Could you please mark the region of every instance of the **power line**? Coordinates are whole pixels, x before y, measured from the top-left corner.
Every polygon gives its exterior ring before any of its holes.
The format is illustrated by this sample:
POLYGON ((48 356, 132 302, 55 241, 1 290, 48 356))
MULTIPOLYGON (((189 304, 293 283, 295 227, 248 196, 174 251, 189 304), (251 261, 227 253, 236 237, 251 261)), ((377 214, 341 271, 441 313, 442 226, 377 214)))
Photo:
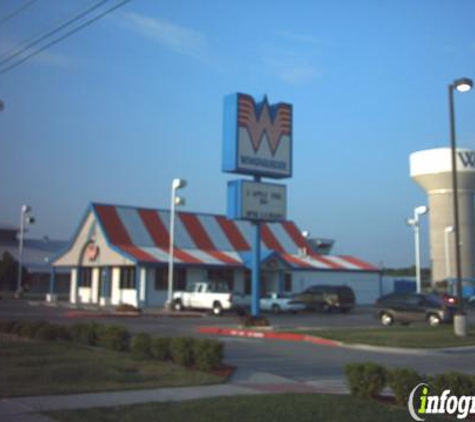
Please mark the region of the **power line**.
POLYGON ((12 54, 1 60, 0 61, 0 67, 14 59, 14 58, 19 56, 26 51, 37 45, 47 38, 55 34, 87 15, 96 9, 108 2, 110 0, 101 0, 93 5, 93 6, 78 14, 76 16, 50 31, 29 43, 12 54))
POLYGON ((110 8, 101 13, 95 17, 73 29, 66 33, 60 37, 52 41, 40 48, 34 51, 16 62, 0 70, 0 76, 12 69, 18 66, 26 61, 32 57, 40 53, 50 47, 64 40, 75 33, 97 21, 117 9, 123 6, 132 0, 122 0, 121 2, 110 8))
POLYGON ((0 19, 0 25, 1 25, 7 22, 12 19, 17 15, 32 5, 32 4, 36 2, 36 0, 29 0, 28 2, 21 6, 17 9, 11 12, 6 16, 0 19))
MULTIPOLYGON (((64 17, 60 17, 62 18, 57 19, 47 28, 44 31, 42 30, 27 38, 19 41, 16 45, 12 45, 7 51, 2 52, 1 56, 0 61, 13 54, 17 51, 17 49, 29 43, 42 36, 46 31, 50 31, 63 23, 65 19, 64 17)), ((66 19, 70 19, 83 11, 84 8, 82 4, 81 7, 75 10, 67 16, 66 19)))

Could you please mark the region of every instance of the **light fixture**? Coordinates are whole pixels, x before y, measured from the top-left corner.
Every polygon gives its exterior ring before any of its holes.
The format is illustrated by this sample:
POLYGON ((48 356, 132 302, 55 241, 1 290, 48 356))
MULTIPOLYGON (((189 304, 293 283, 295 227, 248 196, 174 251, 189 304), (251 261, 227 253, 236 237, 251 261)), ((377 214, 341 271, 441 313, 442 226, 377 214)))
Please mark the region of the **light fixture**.
POLYGON ((187 183, 187 182, 185 179, 175 178, 172 183, 172 189, 178 189, 186 187, 187 183))
POLYGON ((182 206, 184 206, 186 203, 186 199, 183 197, 176 196, 175 199, 175 205, 182 206))
POLYGON ((453 85, 457 91, 462 92, 466 92, 471 90, 473 86, 473 82, 471 79, 467 78, 461 78, 455 81, 454 80, 453 85))
POLYGON ((428 207, 426 206, 419 206, 415 208, 415 213, 420 216, 426 214, 428 211, 428 207))

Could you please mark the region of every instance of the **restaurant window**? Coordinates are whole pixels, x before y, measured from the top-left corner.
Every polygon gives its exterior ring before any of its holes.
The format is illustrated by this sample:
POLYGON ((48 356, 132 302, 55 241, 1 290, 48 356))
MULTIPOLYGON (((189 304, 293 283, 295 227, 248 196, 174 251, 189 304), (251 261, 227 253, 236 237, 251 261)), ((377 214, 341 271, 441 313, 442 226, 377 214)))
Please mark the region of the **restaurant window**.
MULTIPOLYGON (((155 290, 168 290, 168 268, 155 268, 155 275, 154 286, 155 290)), ((174 279, 173 277, 174 290, 178 290, 183 291, 186 289, 186 269, 180 268, 174 268, 174 279)))
POLYGON ((215 282, 225 282, 227 285, 230 291, 234 291, 234 270, 230 269, 216 268, 211 268, 207 270, 207 280, 215 282))
POLYGON ((285 273, 284 278, 284 291, 287 292, 292 292, 292 274, 290 273, 285 273))
POLYGON ((135 267, 121 267, 120 270, 120 289, 134 289, 135 287, 135 267))
POLYGON ((82 267, 81 269, 80 267, 79 283, 79 287, 86 287, 90 288, 92 285, 92 268, 90 267, 82 267))

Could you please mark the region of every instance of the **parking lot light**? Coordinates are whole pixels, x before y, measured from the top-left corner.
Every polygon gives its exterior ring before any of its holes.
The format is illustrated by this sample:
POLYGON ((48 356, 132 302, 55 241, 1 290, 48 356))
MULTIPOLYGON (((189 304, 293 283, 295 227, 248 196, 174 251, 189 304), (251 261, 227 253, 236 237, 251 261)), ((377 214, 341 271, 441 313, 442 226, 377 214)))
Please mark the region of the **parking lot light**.
POLYGON ((454 227, 452 226, 447 226, 444 231, 444 236, 445 256, 446 276, 447 279, 451 278, 450 277, 451 270, 450 259, 450 252, 449 235, 454 232, 454 227))
POLYGON ((185 198, 176 195, 177 190, 186 187, 187 183, 185 179, 176 178, 172 182, 171 196, 170 217, 169 240, 169 246, 168 277, 168 295, 166 307, 171 310, 173 306, 173 278, 174 256, 174 236, 175 214, 175 206, 181 206, 185 204, 185 198))
POLYGON ((462 92, 467 92, 472 89, 473 83, 471 79, 465 77, 456 80, 448 86, 449 106, 450 136, 452 175, 453 205, 455 248, 455 258, 456 280, 458 302, 460 309, 460 314, 454 318, 454 331, 456 335, 462 336, 466 336, 466 322, 463 310, 463 305, 461 264, 460 247, 460 235, 458 193, 457 170, 456 145, 455 115, 454 104, 454 91, 462 92))
POLYGON ((425 215, 429 210, 427 206, 419 206, 414 209, 414 217, 411 219, 407 219, 407 224, 412 227, 414 231, 415 241, 415 253, 416 285, 417 293, 421 293, 421 274, 420 251, 420 216, 425 215))
POLYGON ((19 247, 18 264, 18 275, 16 296, 17 298, 21 297, 23 291, 22 284, 22 274, 23 258, 24 240, 25 224, 34 224, 35 220, 31 213, 31 207, 27 205, 23 205, 21 208, 20 219, 19 247))

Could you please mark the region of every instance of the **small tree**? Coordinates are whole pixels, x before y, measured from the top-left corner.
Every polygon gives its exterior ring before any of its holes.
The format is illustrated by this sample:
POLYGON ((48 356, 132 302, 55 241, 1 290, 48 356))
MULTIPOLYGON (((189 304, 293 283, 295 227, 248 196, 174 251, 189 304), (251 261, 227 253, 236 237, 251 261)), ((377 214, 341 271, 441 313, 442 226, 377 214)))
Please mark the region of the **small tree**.
MULTIPOLYGON (((18 273, 18 262, 9 252, 5 251, 2 256, 0 260, 0 290, 7 290, 12 291, 16 290, 17 285, 18 273)), ((29 278, 29 274, 25 267, 22 267, 22 285, 29 278)))

